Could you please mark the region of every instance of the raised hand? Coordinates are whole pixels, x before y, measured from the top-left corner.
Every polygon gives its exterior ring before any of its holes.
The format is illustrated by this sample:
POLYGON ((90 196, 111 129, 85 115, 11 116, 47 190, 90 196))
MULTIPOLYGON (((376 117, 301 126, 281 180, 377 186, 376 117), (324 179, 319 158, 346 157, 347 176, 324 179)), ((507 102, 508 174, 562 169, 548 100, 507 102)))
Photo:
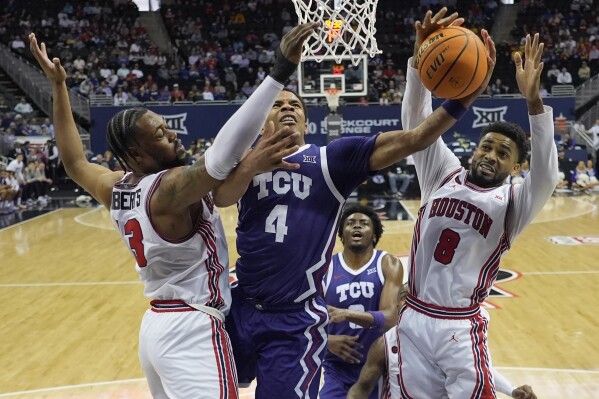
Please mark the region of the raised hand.
POLYGON ((525 60, 522 60, 522 56, 518 51, 514 56, 514 60, 516 67, 516 78, 518 87, 521 93, 529 103, 540 100, 540 79, 544 64, 541 60, 542 52, 543 54, 544 44, 539 42, 539 35, 537 32, 531 42, 530 34, 526 36, 526 41, 524 54, 525 60))
POLYGON ((305 41, 321 24, 317 22, 313 22, 309 23, 305 23, 297 26, 284 35, 280 44, 280 49, 284 57, 291 63, 298 65, 301 60, 302 48, 305 41))
POLYGON ((285 127, 274 133, 274 124, 271 120, 267 125, 255 148, 251 150, 243 160, 241 164, 245 167, 251 168, 254 174, 266 173, 280 168, 293 170, 300 168, 299 164, 285 162, 284 158, 294 153, 299 147, 293 144, 300 135, 300 133, 292 131, 289 127, 285 127))
POLYGON ((363 346, 357 342, 358 336, 340 335, 329 335, 328 340, 327 347, 329 351, 348 363, 357 364, 363 356, 358 350, 359 349, 363 348, 363 346))
POLYGON ((34 33, 29 33, 30 46, 30 50, 46 75, 53 83, 63 83, 66 79, 66 71, 62 66, 59 59, 55 57, 50 61, 45 44, 42 41, 41 46, 37 44, 37 40, 34 33))
POLYGON ((485 45, 485 49, 487 56, 487 61, 488 69, 487 74, 484 80, 476 91, 468 96, 460 100, 465 106, 470 106, 476 99, 481 94, 485 91, 487 87, 492 76, 493 71, 496 64, 496 51, 494 43, 491 37, 486 29, 482 29, 481 32, 483 42, 485 45))
POLYGON ((448 8, 444 7, 433 16, 431 10, 426 12, 423 22, 419 20, 415 22, 414 26, 416 31, 416 39, 414 47, 414 57, 413 62, 415 62, 419 48, 423 42, 430 34, 444 26, 461 26, 464 22, 464 18, 460 18, 457 12, 445 17, 448 8))

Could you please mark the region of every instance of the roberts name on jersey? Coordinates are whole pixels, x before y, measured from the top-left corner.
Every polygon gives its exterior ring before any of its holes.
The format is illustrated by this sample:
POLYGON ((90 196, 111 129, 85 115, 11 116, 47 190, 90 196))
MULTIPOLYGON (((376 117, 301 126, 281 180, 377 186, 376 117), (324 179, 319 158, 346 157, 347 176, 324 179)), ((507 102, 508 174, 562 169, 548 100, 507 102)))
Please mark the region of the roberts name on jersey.
POLYGON ((114 190, 112 193, 111 210, 131 210, 141 205, 141 189, 138 189, 134 191, 120 191, 114 190))

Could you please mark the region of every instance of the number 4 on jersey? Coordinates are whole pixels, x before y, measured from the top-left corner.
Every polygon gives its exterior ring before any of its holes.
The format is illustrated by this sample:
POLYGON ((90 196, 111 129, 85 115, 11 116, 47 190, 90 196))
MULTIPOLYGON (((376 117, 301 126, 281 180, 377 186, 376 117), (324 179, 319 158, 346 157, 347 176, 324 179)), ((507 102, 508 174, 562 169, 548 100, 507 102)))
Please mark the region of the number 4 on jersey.
POLYGON ((288 207, 287 205, 276 205, 270 213, 266 219, 265 226, 265 232, 275 234, 275 241, 279 243, 283 242, 288 230, 286 223, 288 207))

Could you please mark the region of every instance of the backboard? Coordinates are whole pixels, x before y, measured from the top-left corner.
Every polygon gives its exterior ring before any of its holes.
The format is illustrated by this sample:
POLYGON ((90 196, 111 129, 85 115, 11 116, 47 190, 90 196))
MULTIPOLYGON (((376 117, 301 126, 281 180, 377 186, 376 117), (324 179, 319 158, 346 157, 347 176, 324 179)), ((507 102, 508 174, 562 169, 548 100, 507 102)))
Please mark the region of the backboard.
POLYGON ((337 63, 334 56, 326 56, 319 62, 312 58, 308 58, 300 63, 298 73, 298 88, 300 96, 305 98, 325 96, 325 90, 333 86, 341 90, 340 96, 344 97, 349 96, 364 96, 367 94, 368 84, 367 76, 368 72, 368 56, 364 53, 355 67, 352 63, 351 57, 347 55, 342 56, 341 63, 337 63))

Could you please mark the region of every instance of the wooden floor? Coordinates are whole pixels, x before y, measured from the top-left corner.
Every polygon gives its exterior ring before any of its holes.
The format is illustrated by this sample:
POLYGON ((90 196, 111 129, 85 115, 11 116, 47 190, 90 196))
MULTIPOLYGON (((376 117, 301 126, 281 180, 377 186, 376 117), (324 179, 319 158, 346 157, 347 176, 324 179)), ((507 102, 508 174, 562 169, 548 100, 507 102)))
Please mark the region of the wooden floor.
MULTIPOLYGON (((133 266, 133 259, 112 227, 107 212, 102 209, 63 209, 0 231, 0 300, 5 306, 0 309, 0 397, 21 398, 149 398, 137 357, 137 343, 140 320, 148 305, 133 266)), ((599 236, 599 196, 552 198, 540 215, 516 242, 512 250, 504 259, 501 267, 520 273, 520 278, 498 285, 499 289, 512 293, 512 298, 492 298, 490 341, 494 363, 516 385, 527 383, 533 386, 540 398, 599 398, 599 318, 596 311, 599 301, 599 245, 565 246, 549 242, 548 236, 599 236)), ((379 248, 401 255, 408 254, 413 222, 387 221, 379 248)), ((231 257, 235 259, 234 231, 236 212, 233 207, 221 210, 230 242, 231 257)), ((418 205, 416 201, 404 201, 405 206, 415 215, 418 205)), ((254 397, 250 392, 242 397, 254 397)))

